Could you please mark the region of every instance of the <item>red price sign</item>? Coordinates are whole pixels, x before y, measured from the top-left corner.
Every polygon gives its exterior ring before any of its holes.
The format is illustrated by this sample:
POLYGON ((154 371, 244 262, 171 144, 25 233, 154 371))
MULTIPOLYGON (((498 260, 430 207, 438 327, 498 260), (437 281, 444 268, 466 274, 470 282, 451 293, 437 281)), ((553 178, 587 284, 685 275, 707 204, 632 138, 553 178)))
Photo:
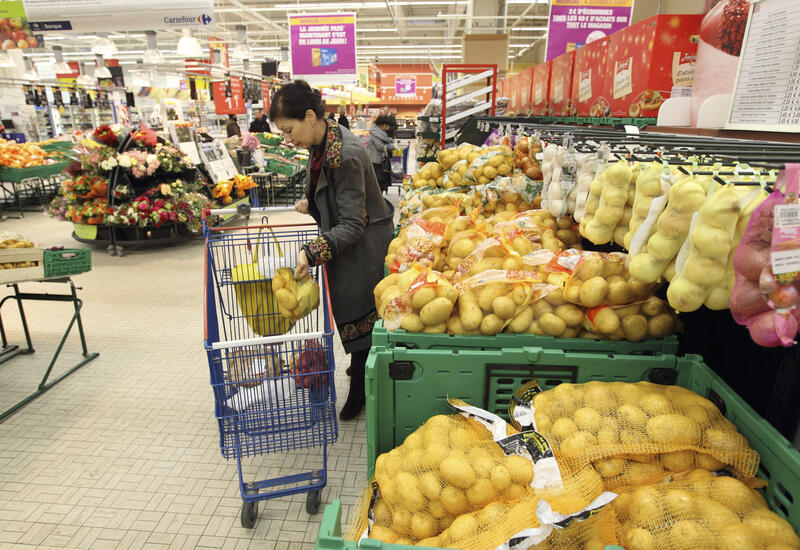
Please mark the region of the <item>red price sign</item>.
POLYGON ((214 99, 215 109, 217 114, 243 114, 247 111, 244 99, 242 82, 240 78, 236 77, 230 77, 229 85, 223 81, 217 81, 212 83, 212 91, 214 99))
POLYGON ((265 112, 269 110, 270 106, 270 86, 268 82, 262 81, 261 85, 262 105, 265 112))

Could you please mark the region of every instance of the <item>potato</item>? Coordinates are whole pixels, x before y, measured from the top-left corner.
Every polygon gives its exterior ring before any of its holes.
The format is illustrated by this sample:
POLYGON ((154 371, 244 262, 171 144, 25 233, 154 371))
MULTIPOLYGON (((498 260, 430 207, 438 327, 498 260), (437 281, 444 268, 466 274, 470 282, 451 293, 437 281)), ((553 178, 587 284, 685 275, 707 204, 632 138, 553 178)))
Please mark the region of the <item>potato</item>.
POLYGON ((641 306, 642 312, 649 317, 653 317, 663 312, 664 310, 664 305, 663 301, 656 297, 649 297, 641 306))
POLYGON ((411 520, 411 532, 416 538, 421 539, 431 537, 437 535, 437 523, 435 518, 430 514, 421 511, 413 514, 411 520))
POLYGON ((455 519, 448 529, 447 533, 452 541, 457 541, 473 538, 478 527, 477 520, 472 513, 459 516, 455 519))
POLYGON ((607 459, 599 460, 594 463, 595 467, 603 478, 607 479, 619 476, 625 470, 626 461, 619 458, 611 458, 607 459))
POLYGON ((564 290, 564 299, 569 302, 575 304, 581 304, 580 292, 582 285, 577 283, 577 281, 568 285, 564 290))
POLYGON ((638 342, 645 339, 648 334, 648 321, 643 315, 630 315, 622 319, 622 328, 626 339, 633 342, 638 342))
POLYGON ((668 313, 661 313, 651 318, 648 322, 648 332, 651 337, 656 338, 663 338, 673 333, 674 325, 674 319, 672 315, 668 313))
POLYGON ((504 320, 512 319, 515 316, 517 307, 513 299, 509 295, 496 297, 492 302, 492 308, 491 308, 495 315, 504 320))
POLYGON ((400 325, 400 328, 409 332, 422 332, 426 328, 425 325, 420 318, 420 316, 414 313, 407 313, 403 318, 400 325))
POLYGON ((477 304, 475 297, 471 292, 465 294, 460 296, 458 300, 459 316, 461 324, 465 330, 470 331, 476 330, 480 326, 483 319, 483 315, 481 310, 477 304))
POLYGON ((597 410, 591 407, 582 407, 575 411, 573 417, 576 424, 581 430, 592 432, 595 432, 599 429, 602 419, 597 410))
POLYGON ((606 335, 610 335, 621 329, 620 328, 620 320, 616 313, 613 309, 606 307, 597 312, 591 322, 594 328, 599 332, 606 335))
POLYGON ((504 293, 505 289, 505 283, 499 282, 494 282, 486 285, 481 289, 478 298, 478 306, 484 311, 488 312, 492 310, 492 303, 494 299, 504 293))
POLYGON ((547 313, 538 319, 538 324, 545 333, 551 336, 558 337, 562 336, 566 329, 566 324, 564 320, 552 313, 547 313))
POLYGON ((478 479, 473 486, 466 489, 466 495, 469 502, 476 508, 483 508, 484 506, 498 497, 498 492, 492 483, 489 479, 478 479))
MULTIPOLYGON (((455 450, 447 458, 443 460, 439 466, 439 471, 446 483, 453 486, 461 488, 467 488, 472 486, 475 482, 476 476, 474 471, 462 452, 455 450)), ((454 513, 446 504, 444 491, 441 496, 443 503, 450 513, 454 513)))
POLYGON ((423 323, 427 326, 433 326, 440 325, 446 322, 453 308, 453 303, 445 297, 440 297, 432 300, 423 307, 420 312, 420 317, 423 323))
POLYGON ((437 325, 426 326, 422 331, 423 333, 444 334, 447 330, 447 322, 443 322, 437 325))
POLYGON ((469 510, 469 506, 465 495, 463 491, 451 485, 447 485, 442 489, 440 500, 442 504, 449 514, 456 516, 463 514, 469 510))
POLYGON ((574 305, 570 304, 556 306, 555 314, 564 321, 567 327, 577 327, 583 324, 584 319, 584 315, 583 311, 574 305))
POLYGON ((587 281, 602 274, 603 266, 604 263, 602 259, 598 257, 590 257, 582 262, 575 270, 574 275, 575 277, 584 281, 587 281))
POLYGON ((515 333, 517 334, 525 332, 530 326, 534 315, 532 306, 529 306, 525 308, 518 314, 514 317, 506 328, 506 332, 515 333))
POLYGON ((506 459, 504 466, 509 472, 513 483, 524 486, 529 486, 533 479, 533 467, 530 461, 518 455, 512 455, 506 459))
POLYGON ((613 281, 609 281, 608 286, 608 301, 610 304, 617 305, 627 304, 635 300, 630 285, 621 277, 613 281))
POLYGON ((417 482, 417 478, 408 472, 402 471, 395 476, 394 482, 398 497, 402 500, 404 505, 410 510, 419 510, 425 505, 426 501, 417 482))
POLYGON ((436 289, 430 286, 422 286, 413 293, 411 303, 413 308, 417 311, 421 310, 423 307, 436 297, 436 289))
POLYGON ((668 453, 663 453, 661 456, 661 463, 669 470, 673 472, 682 472, 691 470, 694 464, 695 452, 690 450, 685 450, 668 453))
POLYGON ((658 443, 678 445, 692 445, 697 444, 700 440, 700 429, 692 420, 685 416, 680 414, 663 414, 654 417, 647 421, 646 430, 651 439, 658 443))
POLYGON ((494 335, 500 332, 504 326, 504 320, 492 313, 485 316, 480 323, 479 328, 482 335, 494 335))
POLYGON ((552 305, 557 305, 555 306, 566 304, 567 302, 565 299, 562 289, 558 289, 548 293, 544 298, 546 302, 552 305))
POLYGON ((609 289, 607 281, 600 276, 596 276, 586 281, 581 285, 579 295, 581 304, 587 307, 595 307, 602 304, 608 293, 609 289))

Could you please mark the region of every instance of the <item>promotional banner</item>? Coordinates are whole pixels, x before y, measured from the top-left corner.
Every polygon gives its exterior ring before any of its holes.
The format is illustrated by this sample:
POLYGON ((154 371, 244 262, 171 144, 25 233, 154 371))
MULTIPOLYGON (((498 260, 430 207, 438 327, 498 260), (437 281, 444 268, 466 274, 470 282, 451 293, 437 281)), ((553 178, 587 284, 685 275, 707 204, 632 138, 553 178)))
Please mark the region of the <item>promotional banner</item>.
POLYGON ((598 39, 602 38, 628 26, 630 22, 633 0, 552 0, 548 27, 546 60, 550 60, 560 55, 598 39))
POLYGON ((395 82, 395 95, 399 96, 406 95, 416 95, 416 77, 396 77, 395 82))
POLYGON ((134 2, 127 0, 84 0, 67 2, 56 0, 23 0, 25 10, 33 32, 54 32, 67 31, 94 32, 129 31, 147 29, 215 28, 214 0, 138 0, 134 2))
POLYGON ((22 0, 0 0, 0 47, 3 50, 14 49, 20 49, 39 48, 43 46, 41 36, 33 35, 28 22, 22 0))
POLYGON ((212 91, 216 114, 244 114, 246 111, 246 106, 243 94, 243 87, 241 79, 237 77, 231 76, 229 82, 221 81, 216 81, 212 83, 212 91))
POLYGON ((343 14, 303 15, 289 15, 290 41, 292 68, 293 77, 321 77, 333 75, 338 77, 345 76, 357 78, 356 61, 356 26, 354 12, 343 14))

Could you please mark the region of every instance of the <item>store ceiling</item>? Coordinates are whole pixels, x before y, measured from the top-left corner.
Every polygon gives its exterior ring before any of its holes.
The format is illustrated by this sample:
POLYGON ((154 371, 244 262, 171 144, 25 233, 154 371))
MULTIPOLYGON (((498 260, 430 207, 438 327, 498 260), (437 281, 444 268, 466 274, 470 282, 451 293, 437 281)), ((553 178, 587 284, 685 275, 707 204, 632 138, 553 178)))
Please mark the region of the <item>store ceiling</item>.
MULTIPOLYGON (((288 46, 287 13, 320 13, 340 11, 354 11, 357 15, 358 60, 361 65, 372 62, 391 63, 459 62, 461 58, 461 44, 465 32, 484 34, 509 33, 509 58, 521 62, 532 44, 545 38, 549 7, 547 0, 392 0, 353 2, 281 0, 214 0, 218 27, 216 31, 194 33, 203 45, 209 36, 220 36, 235 42, 235 25, 247 25, 247 37, 256 61, 268 57, 280 59, 280 46, 288 46)), ((63 35, 46 35, 46 45, 62 45, 66 61, 88 61, 94 58, 89 54, 94 35, 63 35)), ((146 43, 143 32, 111 33, 110 37, 119 49, 118 59, 123 64, 133 64, 143 56, 146 43)), ((158 46, 168 62, 179 62, 175 52, 180 31, 164 30, 157 33, 158 46)), ((31 54, 34 60, 46 61, 50 53, 31 54)))

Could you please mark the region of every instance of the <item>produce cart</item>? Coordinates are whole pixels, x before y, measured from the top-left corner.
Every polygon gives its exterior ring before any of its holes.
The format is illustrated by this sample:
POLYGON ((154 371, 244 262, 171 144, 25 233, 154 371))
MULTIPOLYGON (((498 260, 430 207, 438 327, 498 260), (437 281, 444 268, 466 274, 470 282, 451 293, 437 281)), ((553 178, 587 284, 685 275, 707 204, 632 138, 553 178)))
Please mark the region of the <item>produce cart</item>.
MULTIPOLYGON (((258 501, 307 492, 306 510, 316 514, 321 500, 320 492, 327 482, 327 446, 337 440, 338 428, 335 408, 333 324, 326 272, 321 266, 310 269, 321 290, 321 306, 292 325, 281 316, 272 286, 275 269, 293 262, 302 244, 319 235, 315 225, 268 226, 266 216, 258 226, 211 228, 205 223, 205 217, 225 214, 226 210, 212 210, 204 212, 205 263, 205 348, 207 352, 223 457, 236 458, 243 504, 241 519, 242 526, 252 528, 256 522, 258 501), (322 446, 322 468, 265 480, 245 481, 242 468, 243 458, 264 454, 283 453, 322 446)), ((288 209, 253 208, 251 213, 264 214, 288 209)))

